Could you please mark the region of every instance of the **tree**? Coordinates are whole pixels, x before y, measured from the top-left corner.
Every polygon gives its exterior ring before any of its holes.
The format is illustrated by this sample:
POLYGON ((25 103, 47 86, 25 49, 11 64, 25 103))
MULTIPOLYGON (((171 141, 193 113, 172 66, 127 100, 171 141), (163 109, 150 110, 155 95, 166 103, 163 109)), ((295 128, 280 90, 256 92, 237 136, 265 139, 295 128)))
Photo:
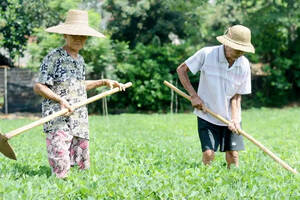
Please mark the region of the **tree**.
POLYGON ((104 6, 105 10, 111 13, 112 16, 110 21, 108 24, 108 29, 110 29, 112 33, 112 40, 119 40, 129 42, 131 48, 134 48, 137 43, 142 43, 146 45, 151 43, 154 38, 161 43, 166 43, 170 42, 169 35, 171 32, 177 35, 182 38, 185 36, 184 29, 184 18, 182 13, 174 11, 169 9, 168 5, 164 1, 156 0, 107 0, 104 6))
POLYGON ((13 58, 17 55, 21 55, 25 49, 27 40, 26 36, 30 36, 33 32, 33 28, 41 26, 43 20, 45 16, 46 4, 46 0, 37 1, 29 0, 2 0, 0 4, 1 5, 0 10, 0 45, 8 50, 11 58, 13 58))
POLYGON ((66 11, 72 8, 77 8, 80 1, 78 0, 73 1, 71 0, 62 1, 58 0, 50 1, 52 0, 41 0, 37 1, 33 0, 2 0, 0 4, 0 46, 4 47, 9 53, 12 60, 16 55, 22 56, 26 48, 27 42, 28 37, 34 33, 34 29, 40 27, 46 27, 51 26, 57 24, 64 19, 66 11))
POLYGON ((264 93, 268 104, 274 106, 282 105, 295 98, 299 98, 299 93, 295 92, 300 90, 299 78, 300 76, 300 68, 299 51, 300 14, 300 5, 298 1, 291 0, 275 1, 271 0, 265 1, 253 1, 248 5, 255 5, 252 9, 248 9, 246 14, 249 15, 245 21, 252 29, 253 36, 256 49, 256 53, 260 56, 259 60, 260 62, 269 63, 265 66, 265 70, 270 74, 266 79, 264 93))

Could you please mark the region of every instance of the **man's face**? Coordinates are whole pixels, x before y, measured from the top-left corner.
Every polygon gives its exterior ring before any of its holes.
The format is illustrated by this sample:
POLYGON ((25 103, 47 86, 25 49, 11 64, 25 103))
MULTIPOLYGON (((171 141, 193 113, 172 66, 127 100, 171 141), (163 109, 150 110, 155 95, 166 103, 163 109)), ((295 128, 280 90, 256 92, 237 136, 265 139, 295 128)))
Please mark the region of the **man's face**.
POLYGON ((225 46, 225 50, 226 58, 234 61, 235 60, 237 59, 244 54, 244 52, 239 50, 237 50, 227 46, 225 46))
POLYGON ((67 35, 63 36, 65 37, 67 45, 68 46, 72 49, 76 50, 77 51, 78 51, 83 48, 87 38, 87 36, 71 35, 67 35))

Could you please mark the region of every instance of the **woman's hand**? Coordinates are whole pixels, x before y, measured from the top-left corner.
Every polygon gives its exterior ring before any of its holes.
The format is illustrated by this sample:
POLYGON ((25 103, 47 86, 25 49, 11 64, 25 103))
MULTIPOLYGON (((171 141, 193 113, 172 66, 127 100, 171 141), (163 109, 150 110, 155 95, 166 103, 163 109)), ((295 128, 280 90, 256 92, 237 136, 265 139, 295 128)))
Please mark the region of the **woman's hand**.
POLYGON ((110 88, 111 89, 118 87, 120 90, 121 91, 125 91, 126 87, 125 89, 125 85, 116 81, 108 79, 105 79, 104 81, 106 86, 110 88))
POLYGON ((67 108, 69 111, 64 115, 66 116, 70 116, 74 111, 74 110, 70 105, 65 99, 61 98, 59 102, 60 106, 61 104, 61 109, 63 109, 67 108))
POLYGON ((240 123, 236 120, 231 120, 228 126, 229 130, 230 130, 235 133, 238 134, 239 134, 239 130, 241 130, 240 123))

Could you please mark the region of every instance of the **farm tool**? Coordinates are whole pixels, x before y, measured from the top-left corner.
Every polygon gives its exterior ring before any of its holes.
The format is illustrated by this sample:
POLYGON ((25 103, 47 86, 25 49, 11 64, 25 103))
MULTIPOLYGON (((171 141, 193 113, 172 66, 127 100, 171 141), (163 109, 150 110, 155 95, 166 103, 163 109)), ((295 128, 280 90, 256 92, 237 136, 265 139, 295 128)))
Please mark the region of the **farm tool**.
MULTIPOLYGON (((249 140, 254 144, 257 146, 273 159, 275 161, 278 163, 287 170, 293 173, 294 174, 298 174, 298 172, 294 169, 292 168, 286 163, 278 157, 263 145, 258 141, 244 131, 242 130, 238 130, 238 134, 242 135, 249 140)), ((177 93, 188 100, 191 101, 191 97, 185 93, 180 90, 170 83, 166 81, 164 81, 164 84, 177 93)), ((228 125, 229 125, 230 122, 221 116, 215 113, 208 109, 205 111, 217 119, 228 125)))
MULTIPOLYGON (((8 140, 22 133, 35 127, 43 124, 55 118, 63 115, 69 112, 67 108, 61 110, 46 117, 40 119, 29 124, 9 132, 5 134, 6 135, 0 133, 0 152, 4 154, 8 158, 16 160, 16 156, 12 148, 8 142, 8 140)), ((93 102, 98 100, 102 98, 118 92, 120 91, 120 88, 115 88, 99 94, 89 98, 86 100, 72 105, 72 108, 75 109, 93 102)), ((132 82, 129 82, 124 85, 126 89, 132 86, 132 82)))

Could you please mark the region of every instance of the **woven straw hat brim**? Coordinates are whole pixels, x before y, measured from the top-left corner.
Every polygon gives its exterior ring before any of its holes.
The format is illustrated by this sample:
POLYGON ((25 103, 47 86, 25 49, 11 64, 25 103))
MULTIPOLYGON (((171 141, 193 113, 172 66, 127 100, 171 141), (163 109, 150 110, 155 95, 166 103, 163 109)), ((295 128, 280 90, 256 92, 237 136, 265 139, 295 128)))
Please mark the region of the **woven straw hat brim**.
POLYGON ((218 36, 217 39, 219 42, 234 49, 236 49, 244 52, 255 53, 255 49, 254 47, 251 43, 249 44, 244 44, 238 43, 234 41, 227 37, 225 36, 227 35, 221 35, 223 36, 218 36))
POLYGON ((103 38, 105 37, 103 34, 88 26, 84 24, 66 24, 64 23, 62 24, 48 28, 45 31, 47 32, 63 34, 72 35, 92 36, 103 38))

